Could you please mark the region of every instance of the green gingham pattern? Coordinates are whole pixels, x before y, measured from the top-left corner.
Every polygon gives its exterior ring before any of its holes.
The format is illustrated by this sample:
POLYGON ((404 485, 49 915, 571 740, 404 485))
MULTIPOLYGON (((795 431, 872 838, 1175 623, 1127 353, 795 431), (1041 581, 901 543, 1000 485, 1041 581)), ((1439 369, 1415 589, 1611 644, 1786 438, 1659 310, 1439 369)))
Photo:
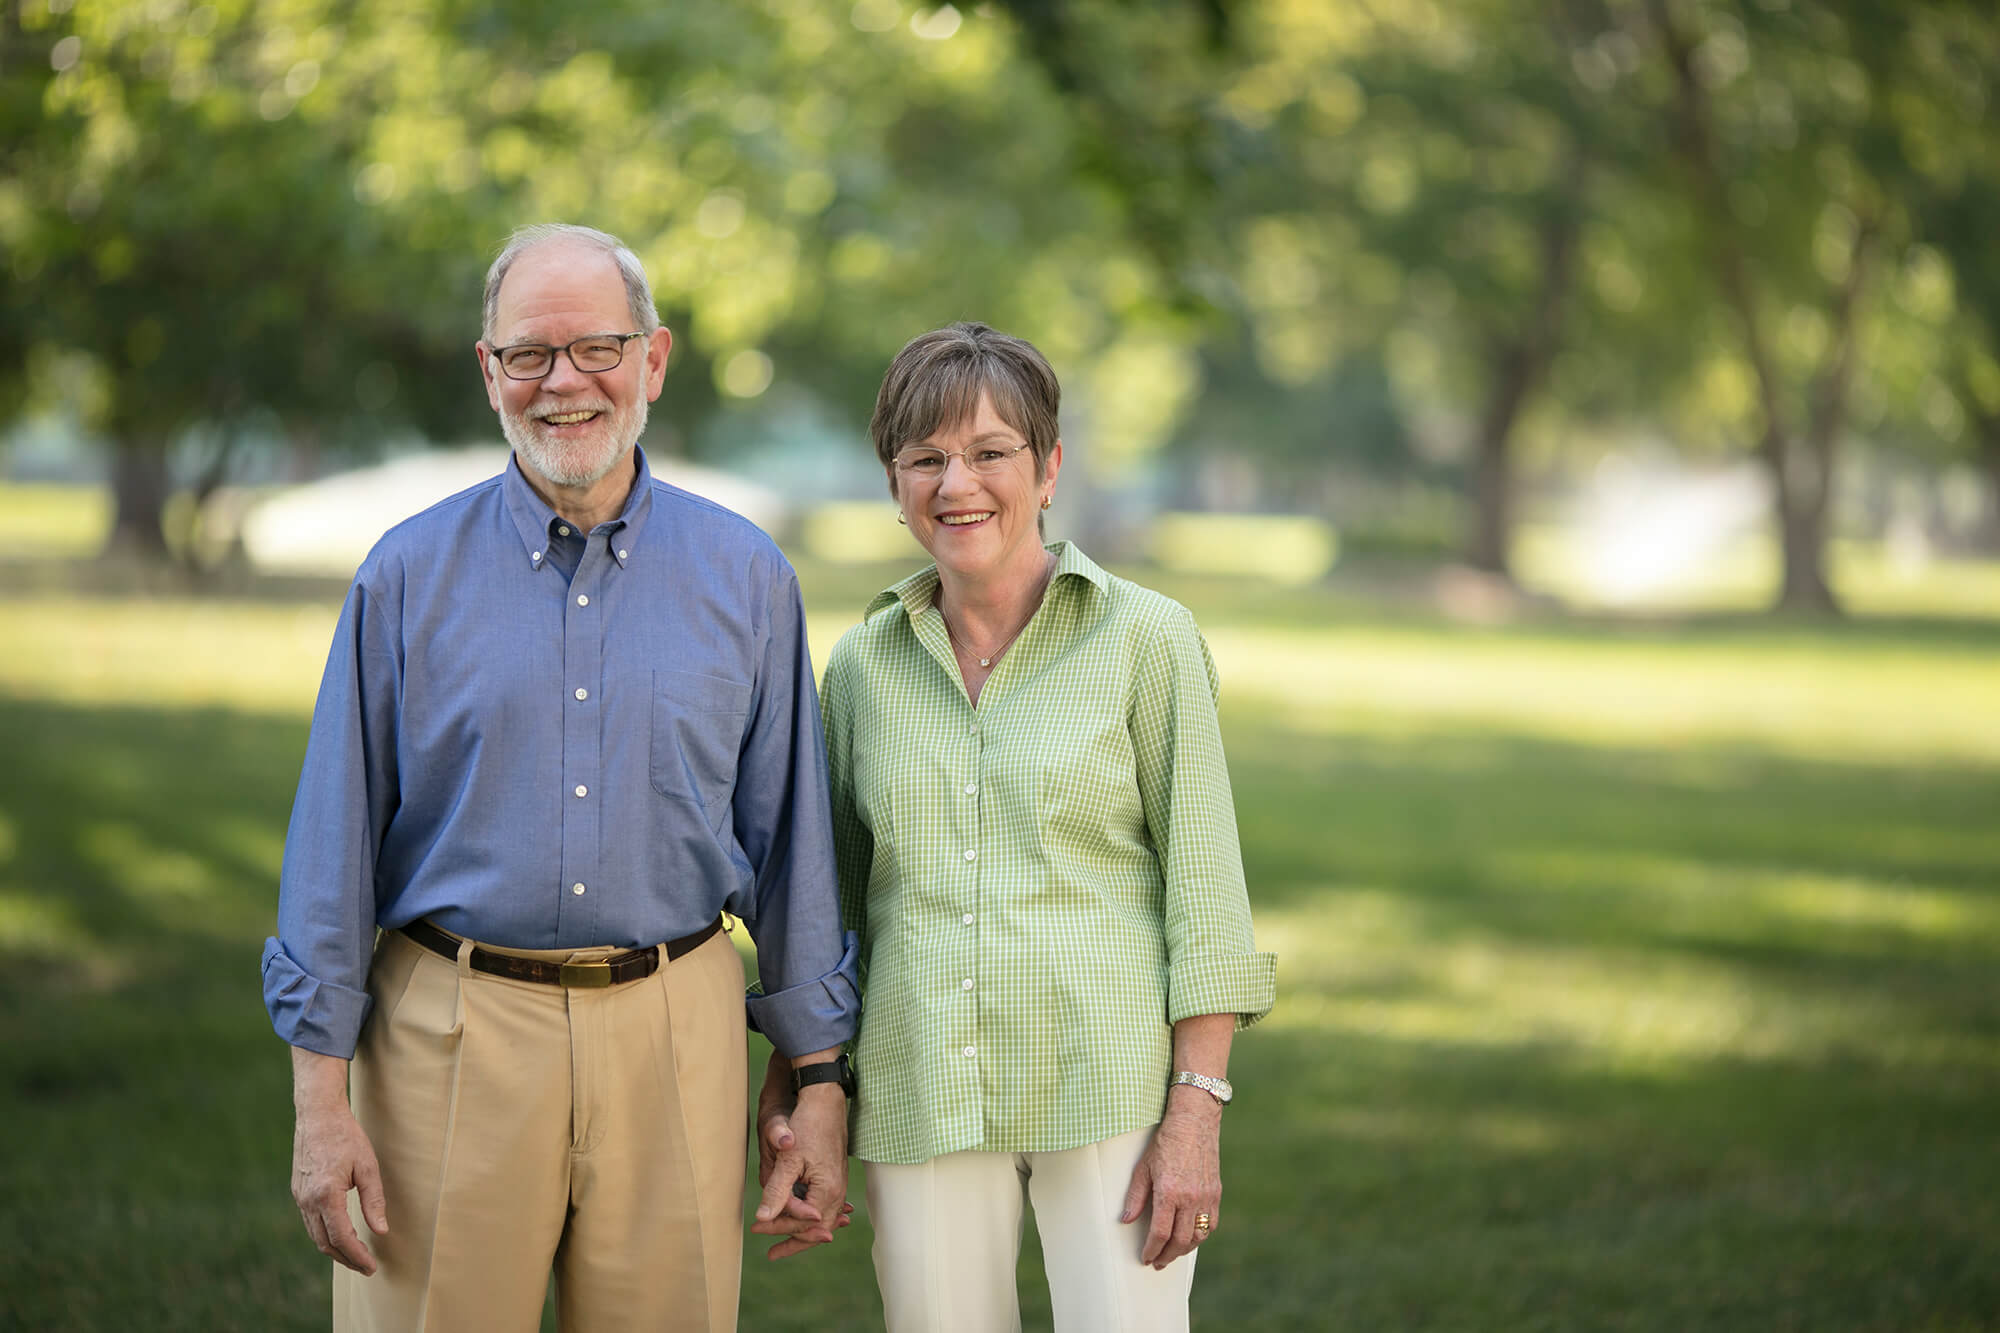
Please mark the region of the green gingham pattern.
POLYGON ((1041 607, 989 676, 975 708, 967 699, 934 598, 939 578, 933 566, 879 595, 830 655, 822 688, 844 924, 860 933, 864 1012, 855 1059, 858 1084, 852 1151, 863 1160, 907 1164, 963 1149, 1053 1152, 1156 1124, 1164 1112, 1174 1020, 1230 1011, 1247 1027, 1274 1004, 1275 958, 1256 951, 1217 716, 1215 666, 1189 612, 1168 598, 1106 573, 1069 543, 1056 543, 1057 567, 1041 607))

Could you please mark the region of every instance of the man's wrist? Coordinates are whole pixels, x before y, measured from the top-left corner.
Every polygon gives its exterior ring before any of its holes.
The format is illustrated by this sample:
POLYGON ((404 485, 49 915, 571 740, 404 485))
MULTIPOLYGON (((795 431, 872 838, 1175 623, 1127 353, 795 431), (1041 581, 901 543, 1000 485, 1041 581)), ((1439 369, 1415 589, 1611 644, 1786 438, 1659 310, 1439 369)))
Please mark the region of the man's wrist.
POLYGON ((292 1050, 294 1104, 297 1112, 347 1108, 348 1061, 295 1046, 292 1050))
POLYGON ((831 1084, 840 1088, 845 1095, 852 1096, 854 1089, 854 1075, 846 1051, 836 1051, 831 1058, 811 1063, 796 1064, 792 1074, 792 1083, 795 1093, 802 1093, 812 1087, 831 1084))

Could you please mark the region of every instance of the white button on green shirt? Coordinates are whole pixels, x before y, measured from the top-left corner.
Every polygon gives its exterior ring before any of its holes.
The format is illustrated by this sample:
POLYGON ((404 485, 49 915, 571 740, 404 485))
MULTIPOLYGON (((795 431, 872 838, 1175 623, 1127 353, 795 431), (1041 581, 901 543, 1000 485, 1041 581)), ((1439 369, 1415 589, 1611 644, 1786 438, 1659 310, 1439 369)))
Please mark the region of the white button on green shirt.
POLYGON ((860 934, 865 1006, 856 1054, 855 1154, 865 1160, 908 1165, 958 1150, 1058 1151, 1157 1124, 1164 1110, 1175 1020, 1229 1011, 1247 1026, 1274 1004, 1275 959, 1255 950, 1231 796, 1218 727, 1214 664, 1189 612, 1168 598, 1106 573, 1068 543, 1055 544, 1058 564, 1041 607, 970 703, 933 601, 939 578, 933 566, 879 595, 830 655, 822 687, 843 917, 860 934))

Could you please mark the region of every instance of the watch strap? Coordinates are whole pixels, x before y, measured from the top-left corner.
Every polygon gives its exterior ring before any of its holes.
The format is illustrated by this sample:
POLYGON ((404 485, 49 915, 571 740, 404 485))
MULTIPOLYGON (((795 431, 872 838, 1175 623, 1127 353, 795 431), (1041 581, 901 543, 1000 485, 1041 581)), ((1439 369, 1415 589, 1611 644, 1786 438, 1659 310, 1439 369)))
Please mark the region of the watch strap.
POLYGON ((1171 1081, 1170 1087, 1182 1085, 1193 1086, 1209 1094, 1221 1105, 1227 1106, 1233 1099, 1233 1086, 1225 1079, 1208 1076, 1190 1071, 1179 1071, 1171 1081))
POLYGON ((792 1086, 795 1093, 805 1087, 828 1082, 839 1084, 844 1092, 852 1097, 854 1090, 854 1080, 848 1056, 844 1052, 835 1059, 795 1068, 792 1072, 792 1086))

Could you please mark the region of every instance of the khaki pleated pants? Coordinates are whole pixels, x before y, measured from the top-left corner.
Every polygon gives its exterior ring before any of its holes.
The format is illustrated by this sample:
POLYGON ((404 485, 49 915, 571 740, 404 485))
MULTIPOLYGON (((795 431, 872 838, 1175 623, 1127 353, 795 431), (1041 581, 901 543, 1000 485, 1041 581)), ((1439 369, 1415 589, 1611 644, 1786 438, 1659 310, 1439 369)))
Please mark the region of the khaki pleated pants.
MULTIPOLYGON (((553 1270, 564 1333, 721 1333, 736 1327, 747 1128, 743 979, 738 956, 724 932, 642 980, 596 990, 517 982, 470 970, 468 941, 455 964, 391 930, 380 936, 368 986, 375 1002, 351 1068, 351 1102, 381 1161, 390 1233, 378 1238, 366 1229, 352 1193, 349 1212, 380 1263, 373 1278, 334 1268, 334 1326, 338 1333, 535 1333, 553 1270)), ((617 950, 501 951, 556 961, 590 961, 617 950)))

